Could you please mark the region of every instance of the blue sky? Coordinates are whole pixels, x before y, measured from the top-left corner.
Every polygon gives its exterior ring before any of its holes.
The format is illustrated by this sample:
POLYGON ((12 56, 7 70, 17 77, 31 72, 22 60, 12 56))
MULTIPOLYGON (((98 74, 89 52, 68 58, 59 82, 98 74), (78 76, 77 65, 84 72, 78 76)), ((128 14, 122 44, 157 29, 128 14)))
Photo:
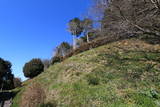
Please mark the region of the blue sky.
POLYGON ((80 17, 85 13, 88 8, 89 4, 89 0, 0 0, 0 57, 4 58, 5 60, 9 60, 13 65, 12 70, 13 68, 13 72, 16 77, 21 77, 23 81, 25 79, 23 75, 22 69, 25 63, 33 58, 38 58, 47 59, 51 58, 53 51, 54 48, 63 41, 66 41, 71 42, 72 38, 70 34, 66 31, 68 21, 73 18, 76 17, 80 17))

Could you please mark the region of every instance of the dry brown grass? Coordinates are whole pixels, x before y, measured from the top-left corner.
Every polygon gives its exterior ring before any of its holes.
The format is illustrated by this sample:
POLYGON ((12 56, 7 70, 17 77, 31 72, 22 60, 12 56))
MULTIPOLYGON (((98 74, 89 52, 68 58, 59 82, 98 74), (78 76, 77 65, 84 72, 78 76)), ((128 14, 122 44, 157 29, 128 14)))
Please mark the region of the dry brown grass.
POLYGON ((36 107, 43 103, 44 103, 45 97, 46 97, 45 94, 44 90, 42 89, 40 84, 36 83, 32 84, 28 87, 27 88, 25 92, 23 93, 21 103, 21 107, 36 107))

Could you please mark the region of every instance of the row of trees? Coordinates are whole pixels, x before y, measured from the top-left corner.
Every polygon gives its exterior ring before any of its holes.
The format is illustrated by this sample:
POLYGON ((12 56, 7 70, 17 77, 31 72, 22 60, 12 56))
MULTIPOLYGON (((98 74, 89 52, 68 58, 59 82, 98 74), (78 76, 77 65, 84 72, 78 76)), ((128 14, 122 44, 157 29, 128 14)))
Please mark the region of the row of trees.
POLYGON ((78 19, 80 18, 75 18, 71 20, 70 20, 68 24, 68 31, 70 32, 73 37, 73 45, 71 45, 67 42, 62 42, 59 46, 58 45, 54 51, 54 54, 51 60, 51 64, 52 64, 62 61, 63 57, 64 57, 69 53, 76 49, 77 48, 82 44, 85 42, 88 42, 86 43, 91 42, 89 41, 93 38, 93 21, 91 19, 87 18, 86 18, 82 20, 78 19), (91 36, 92 38, 90 38, 91 36))
POLYGON ((51 64, 55 64, 54 63, 62 61, 63 57, 67 56, 66 55, 74 50, 80 46, 84 43, 88 43, 95 38, 94 33, 93 20, 88 18, 85 18, 82 20, 76 17, 76 18, 71 19, 68 24, 68 28, 67 28, 69 32, 70 32, 73 37, 73 43, 71 46, 69 43, 65 42, 62 42, 59 46, 58 45, 54 51, 54 55, 52 59, 51 60, 51 64))
MULTIPOLYGON (((44 65, 46 66, 45 69, 46 68, 51 64, 62 61, 63 57, 64 57, 69 53, 77 48, 82 44, 85 42, 88 43, 92 40, 98 37, 108 37, 108 39, 117 37, 123 37, 144 35, 155 36, 160 40, 160 0, 92 0, 94 3, 93 9, 91 9, 96 11, 95 17, 91 19, 92 18, 85 18, 82 20, 78 18, 74 18, 68 22, 68 30, 71 34, 73 37, 73 45, 70 45, 70 44, 66 42, 62 42, 59 46, 56 47, 53 58, 49 62, 48 60, 43 62, 39 59, 34 59, 25 65, 23 71, 25 76, 31 78, 38 75, 39 74, 43 71, 44 67, 44 65), (94 24, 97 23, 101 26, 98 26, 98 27, 94 24)), ((91 14, 94 14, 94 11, 92 11, 91 14)))
POLYGON ((57 47, 55 51, 56 54, 53 58, 53 62, 57 62, 61 60, 60 56, 61 57, 65 57, 64 56, 71 51, 76 49, 77 47, 85 42, 89 43, 92 38, 103 37, 107 37, 109 38, 107 39, 119 37, 118 38, 124 37, 123 38, 127 37, 145 35, 158 37, 156 38, 160 40, 160 29, 159 31, 160 25, 160 0, 91 0, 95 3, 92 7, 93 8, 90 14, 95 14, 95 16, 91 18, 85 18, 82 20, 78 18, 74 18, 68 22, 68 30, 73 36, 73 43, 72 47, 69 43, 64 42, 57 47), (97 28, 96 24, 99 25, 97 28))

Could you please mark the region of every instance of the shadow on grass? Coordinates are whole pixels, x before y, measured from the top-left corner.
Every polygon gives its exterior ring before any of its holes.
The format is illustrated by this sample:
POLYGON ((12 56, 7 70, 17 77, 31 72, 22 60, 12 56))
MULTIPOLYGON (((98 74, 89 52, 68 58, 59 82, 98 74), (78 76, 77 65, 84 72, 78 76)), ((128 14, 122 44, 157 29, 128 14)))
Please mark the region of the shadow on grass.
POLYGON ((153 44, 160 44, 160 37, 159 36, 147 35, 142 35, 144 36, 140 36, 140 38, 138 39, 140 39, 146 42, 146 43, 153 44))
POLYGON ((15 91, 11 93, 12 95, 12 99, 21 91, 19 90, 17 91, 15 91))

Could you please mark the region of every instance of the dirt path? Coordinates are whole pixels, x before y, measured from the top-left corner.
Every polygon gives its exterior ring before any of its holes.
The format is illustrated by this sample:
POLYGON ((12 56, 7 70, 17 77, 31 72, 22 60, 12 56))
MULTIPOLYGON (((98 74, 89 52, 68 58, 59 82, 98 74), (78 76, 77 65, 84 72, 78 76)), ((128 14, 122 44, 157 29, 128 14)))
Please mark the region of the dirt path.
POLYGON ((3 107, 10 107, 12 103, 12 102, 11 98, 10 100, 5 101, 3 107))

